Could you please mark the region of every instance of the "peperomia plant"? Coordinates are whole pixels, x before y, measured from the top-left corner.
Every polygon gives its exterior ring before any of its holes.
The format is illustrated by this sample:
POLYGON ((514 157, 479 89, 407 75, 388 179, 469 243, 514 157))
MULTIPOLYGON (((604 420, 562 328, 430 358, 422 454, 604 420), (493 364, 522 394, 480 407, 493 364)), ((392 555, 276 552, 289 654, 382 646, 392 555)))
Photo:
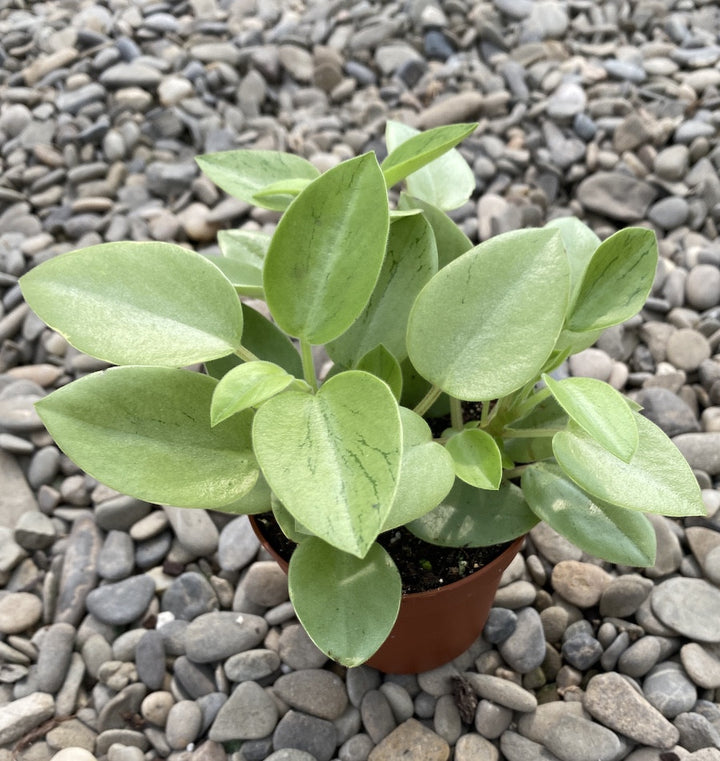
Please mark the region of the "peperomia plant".
POLYGON ((428 542, 448 546, 487 546, 519 537, 541 519, 588 553, 616 563, 644 566, 654 563, 655 534, 644 513, 684 516, 704 513, 697 480, 673 443, 629 400, 606 383, 589 378, 554 379, 551 374, 572 353, 592 345, 602 330, 635 316, 649 294, 658 259, 654 233, 644 228, 628 228, 602 241, 576 218, 555 219, 542 228, 508 232, 474 246, 445 212, 466 202, 475 188, 471 170, 455 146, 476 129, 475 123, 442 127, 421 133, 391 121, 387 127, 388 156, 380 165, 372 152, 343 162, 322 174, 301 157, 270 151, 231 151, 198 157, 200 168, 226 192, 259 206, 283 212, 273 236, 242 229, 219 233, 220 255, 201 255, 181 246, 158 242, 106 243, 54 257, 21 278, 22 293, 38 315, 78 349, 119 367, 90 374, 54 391, 37 404, 39 414, 59 446, 88 473, 119 491, 156 503, 251 514, 272 509, 283 531, 298 544, 289 566, 290 593, 298 616, 319 648, 349 667, 363 662, 379 647, 392 627, 402 595, 399 573, 377 536, 402 525, 428 542), (322 383, 315 368, 313 347, 323 345, 334 364, 322 383), (265 300, 271 320, 237 296, 265 300), (389 204, 388 190, 405 179, 405 189, 389 204), (205 373, 181 368, 203 362, 205 373))

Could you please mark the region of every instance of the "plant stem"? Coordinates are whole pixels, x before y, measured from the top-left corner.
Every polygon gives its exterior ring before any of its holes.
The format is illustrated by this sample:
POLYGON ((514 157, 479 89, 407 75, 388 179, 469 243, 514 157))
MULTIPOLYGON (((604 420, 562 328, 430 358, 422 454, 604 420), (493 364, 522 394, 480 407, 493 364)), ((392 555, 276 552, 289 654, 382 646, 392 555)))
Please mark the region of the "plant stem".
POLYGON ((439 397, 442 391, 438 386, 432 386, 425 396, 416 406, 413 411, 418 415, 423 416, 439 397))
POLYGON ((463 421, 462 404, 460 400, 450 396, 450 403, 451 425, 454 430, 461 431, 463 430, 463 421))
POLYGON ((503 436, 507 438, 524 438, 549 437, 565 429, 561 428, 548 428, 526 429, 521 429, 505 428, 503 431, 503 436))
POLYGON ((246 362, 257 361, 260 359, 244 346, 240 345, 240 348, 236 349, 235 354, 240 357, 244 361, 246 362))
POLYGON ((300 342, 302 365, 305 380, 315 393, 318 389, 318 385, 315 370, 315 366, 313 357, 311 344, 301 339, 300 342))
POLYGON ((516 467, 512 469, 505 470, 503 473, 503 480, 506 481, 521 476, 523 471, 529 466, 529 464, 525 464, 516 467))
POLYGON ((550 394, 549 388, 545 387, 540 390, 529 398, 520 403, 513 411, 514 412, 513 419, 520 419, 524 417, 536 407, 540 403, 546 399, 550 394))

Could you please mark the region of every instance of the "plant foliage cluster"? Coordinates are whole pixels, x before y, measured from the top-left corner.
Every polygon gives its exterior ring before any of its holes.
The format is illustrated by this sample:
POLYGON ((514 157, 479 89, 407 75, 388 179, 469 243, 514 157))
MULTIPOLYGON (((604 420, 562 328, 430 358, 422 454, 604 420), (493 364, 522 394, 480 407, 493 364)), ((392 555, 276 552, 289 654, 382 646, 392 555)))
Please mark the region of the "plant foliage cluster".
POLYGON ((451 125, 420 133, 395 121, 387 123, 388 156, 380 165, 373 152, 348 160, 322 174, 301 157, 277 152, 236 150, 198 157, 199 166, 222 190, 256 205, 283 212, 273 236, 239 229, 219 233, 220 256, 205 256, 166 242, 107 243, 60 255, 31 270, 21 281, 24 297, 37 314, 79 350, 117 366, 59 388, 37 404, 38 412, 59 446, 87 472, 115 489, 152 502, 251 514, 272 509, 285 534, 298 544, 289 567, 290 594, 300 620, 321 649, 347 666, 364 662, 386 638, 397 615, 402 589, 397 569, 376 537, 403 524, 426 541, 448 546, 486 546, 519 537, 541 519, 587 552, 623 565, 652 565, 656 539, 645 512, 679 516, 703 513, 699 489, 690 468, 670 440, 627 399, 607 384, 587 377, 556 380, 550 375, 570 354, 592 345, 602 330, 631 318, 643 307, 654 277, 658 253, 653 232, 643 228, 626 228, 602 242, 576 218, 555 219, 542 228, 508 232, 475 246, 445 213, 469 199, 476 183, 456 145, 475 130, 476 124, 451 125), (335 365, 320 384, 311 349, 322 344, 335 365), (449 414, 450 426, 435 439, 426 419, 449 414), (265 299, 272 321, 240 300, 237 295, 265 299), (464 422, 461 402, 478 402, 479 420, 464 422), (388 189, 405 180, 397 202, 389 205, 388 189), (205 374, 182 368, 203 362, 205 374))

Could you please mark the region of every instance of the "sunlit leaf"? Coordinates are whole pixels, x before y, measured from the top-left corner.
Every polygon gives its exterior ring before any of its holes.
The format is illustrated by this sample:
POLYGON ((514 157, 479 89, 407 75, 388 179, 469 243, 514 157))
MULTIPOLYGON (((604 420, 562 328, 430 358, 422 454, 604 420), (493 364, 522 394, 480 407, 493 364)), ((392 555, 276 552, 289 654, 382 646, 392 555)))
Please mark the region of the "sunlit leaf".
POLYGON ((467 429, 451 437, 446 444, 447 449, 453 459, 455 474, 466 483, 481 489, 498 490, 502 476, 502 460, 500 451, 496 442, 488 433, 479 429, 467 429))
POLYGON ((388 384, 395 398, 399 400, 401 396, 403 379, 400 365, 396 358, 381 344, 363 356, 357 365, 356 369, 371 373, 388 384))

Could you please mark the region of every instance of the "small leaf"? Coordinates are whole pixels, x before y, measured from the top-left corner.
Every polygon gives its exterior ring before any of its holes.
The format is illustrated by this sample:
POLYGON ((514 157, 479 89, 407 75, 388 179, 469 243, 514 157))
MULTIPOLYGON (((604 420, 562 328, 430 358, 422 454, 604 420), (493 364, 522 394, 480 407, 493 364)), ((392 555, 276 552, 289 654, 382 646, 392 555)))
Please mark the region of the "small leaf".
POLYGON ((265 402, 256 413, 253 428, 254 449, 263 472, 272 490, 294 517, 319 537, 341 550, 363 558, 379 533, 394 497, 402 453, 402 434, 398 405, 387 385, 367 372, 348 371, 326 381, 315 396, 289 390, 265 402))
POLYGON ((606 239, 595 251, 585 271, 577 296, 576 302, 569 315, 566 328, 579 332, 603 329, 620 323, 634 316, 643 306, 650 293, 656 270, 658 257, 657 245, 654 231, 643 228, 626 228, 606 239))
POLYGON ((543 375, 543 379, 558 402, 573 420, 610 452, 628 463, 638 446, 638 434, 634 416, 621 394, 604 382, 593 378, 575 377, 557 381, 547 375, 543 375))
POLYGON ((470 240, 457 225, 442 209, 415 196, 411 196, 402 191, 397 205, 403 209, 410 209, 419 208, 431 226, 434 234, 437 249, 438 269, 442 269, 448 264, 462 254, 470 250, 474 246, 470 240))
POLYGON ((466 137, 473 133, 478 126, 477 122, 469 124, 457 124, 437 127, 417 134, 403 141, 393 149, 388 148, 389 154, 382 163, 381 167, 385 176, 389 188, 409 175, 415 172, 446 153, 466 137))
POLYGON ((486 432, 479 429, 466 429, 451 437, 447 442, 446 447, 453 459, 455 474, 461 479, 467 483, 478 488, 494 490, 498 489, 502 478, 502 460, 501 453, 494 438, 486 432))
POLYGON ((360 358, 379 344, 383 344, 399 361, 407 356, 405 336, 408 316, 414 300, 421 289, 437 271, 437 255, 432 230, 422 214, 408 218, 400 219, 392 223, 387 244, 387 252, 375 287, 368 303, 350 328, 326 347, 333 361, 352 367, 360 358))
POLYGON ((262 283, 262 270, 252 265, 223 256, 208 254, 200 254, 218 268, 231 283, 237 293, 253 298, 263 298, 264 294, 262 283))
POLYGON ((553 449, 557 462, 564 472, 585 491, 601 501, 629 509, 672 516, 704 515, 705 511, 698 484, 687 462, 677 448, 657 426, 639 414, 633 413, 638 427, 639 439, 637 450, 628 463, 613 455, 580 427, 571 423, 567 431, 559 432, 553 439, 553 449))
POLYGON ((242 364, 230 370, 219 382, 213 394, 211 409, 211 424, 214 426, 234 414, 258 405, 287 388, 295 379, 279 366, 271 362, 261 361, 255 361, 242 364))
MULTIPOLYGON (((406 173, 406 185, 408 193, 441 209, 454 209, 463 205, 470 197, 475 189, 476 183, 473 171, 457 149, 452 148, 424 166, 414 169, 413 174, 406 173)), ((402 151, 409 153, 412 146, 408 146, 409 141, 420 139, 430 133, 423 133, 400 122, 388 121, 386 127, 386 144, 391 156, 402 151)), ((461 128, 466 125, 451 125, 451 128, 443 127, 438 129, 461 128)), ((395 183, 388 181, 388 187, 395 183)))
POLYGON ((592 500, 575 484, 564 476, 560 468, 552 464, 538 463, 527 468, 522 474, 522 489, 531 508, 541 520, 585 552, 613 563, 634 566, 651 566, 655 563, 656 541, 655 531, 644 514, 592 500))
POLYGON ((292 515, 274 494, 271 501, 272 511, 274 516, 284 535, 292 542, 299 544, 311 535, 292 515))
POLYGON ((410 360, 420 374, 452 396, 469 401, 484 401, 504 396, 520 388, 537 376, 552 351, 564 321, 568 288, 568 262, 557 231, 541 230, 516 231, 496 236, 465 253, 436 274, 420 292, 411 311, 408 323, 407 343, 410 360))
POLYGON ((252 490, 258 476, 258 467, 252 452, 250 436, 252 412, 241 413, 213 428, 209 426, 211 398, 218 382, 208 376, 175 368, 119 367, 86 376, 54 392, 36 404, 38 413, 60 448, 87 473, 116 490, 147 501, 183 507, 218 508, 232 503, 252 490))
POLYGON ((387 383, 396 399, 399 400, 402 392, 402 372, 399 361, 381 344, 366 354, 358 363, 356 369, 365 371, 374 375, 387 383))
POLYGON ((570 293, 569 308, 574 305, 584 274, 593 255, 601 242, 600 238, 586 225, 575 217, 560 217, 549 221, 545 226, 546 228, 557 229, 560 233, 567 254, 570 267, 570 293))
MULTIPOLYGON (((320 174, 313 164, 299 156, 283 152, 264 150, 233 150, 206 154, 196 157, 196 161, 204 173, 219 187, 231 195, 249 203, 276 210, 276 205, 266 205, 262 199, 254 199, 257 193, 273 183, 299 179, 313 180, 320 174)), ((287 202, 280 210, 284 209, 291 200, 288 196, 287 202)))
POLYGON ((408 524, 408 528, 417 536, 426 541, 443 546, 486 546, 506 542, 524 534, 538 523, 538 519, 528 506, 519 487, 509 483, 503 483, 497 491, 480 490, 458 479, 452 490, 439 506, 422 517, 408 524))
POLYGON ((182 366, 217 358, 234 351, 240 346, 243 327, 242 313, 236 292, 225 276, 202 256, 176 245, 158 242, 125 242, 101 244, 59 255, 30 270, 19 282, 27 302, 43 321, 66 337, 71 344, 81 351, 114 364, 132 364, 182 366))
POLYGON ((262 271, 265 257, 271 241, 271 236, 261 232, 241 229, 239 230, 222 230, 218 232, 218 244, 223 256, 253 266, 262 271))
POLYGON ((316 538, 309 538, 301 543, 292 555, 289 568, 289 583, 290 597, 299 620, 317 647, 329 657, 347 667, 356 667, 368 659, 380 646, 388 636, 396 620, 401 598, 401 579, 398 571, 389 555, 380 545, 374 544, 362 560, 336 549, 316 538))
POLYGON ((403 452, 398 485, 390 511, 382 527, 382 532, 404 525, 428 512, 438 505, 447 495, 453 485, 455 478, 452 459, 446 448, 433 440, 431 431, 424 419, 407 408, 401 407, 400 411, 403 430, 403 452))
POLYGON ((287 333, 313 344, 325 344, 346 331, 363 310, 373 291, 384 259, 389 221, 385 183, 374 154, 369 153, 342 163, 326 172, 308 186, 294 201, 280 220, 265 260, 264 285, 267 303, 278 325, 287 333))

